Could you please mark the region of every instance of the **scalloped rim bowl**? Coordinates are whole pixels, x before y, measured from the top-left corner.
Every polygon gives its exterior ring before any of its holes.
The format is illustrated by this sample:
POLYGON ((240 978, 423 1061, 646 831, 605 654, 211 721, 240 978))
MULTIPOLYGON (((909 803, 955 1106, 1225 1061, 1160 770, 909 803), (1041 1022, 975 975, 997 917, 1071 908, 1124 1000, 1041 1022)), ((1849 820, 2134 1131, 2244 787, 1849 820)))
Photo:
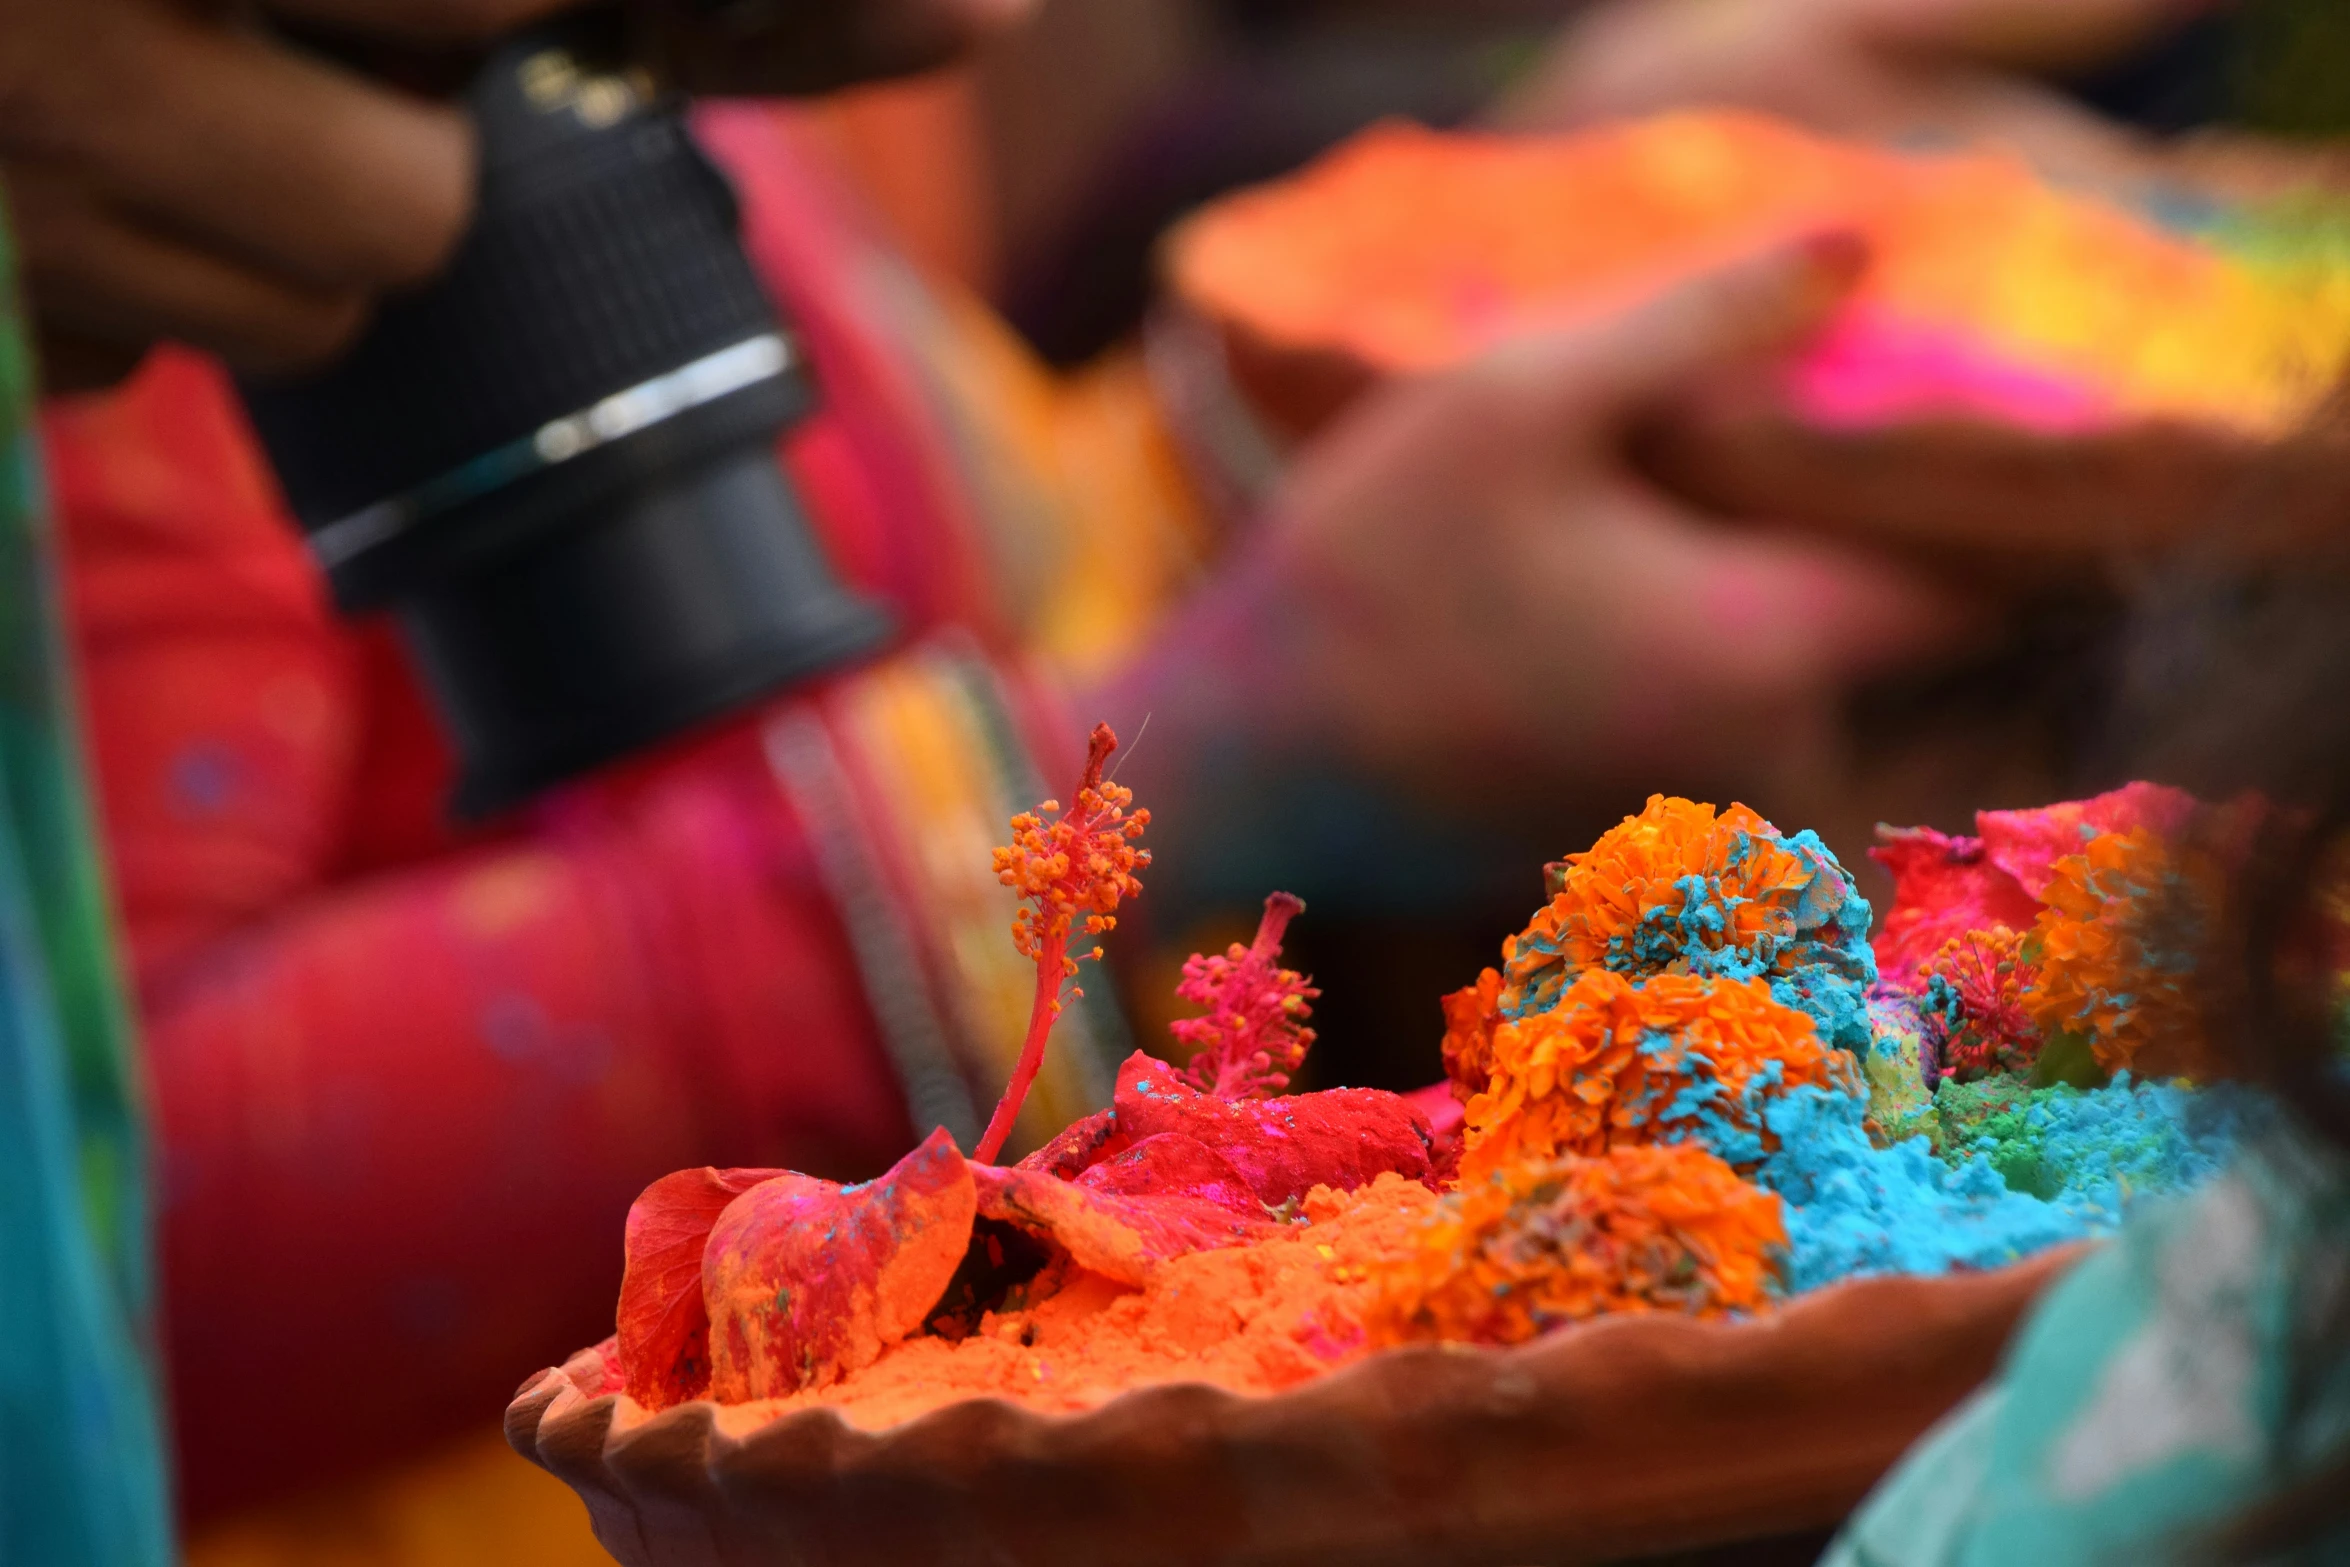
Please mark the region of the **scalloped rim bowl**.
POLYGON ((603 1544, 628 1567, 1440 1567, 1521 1562, 1594 1562, 1834 1524, 1919 1434, 1990 1374, 2011 1332, 2038 1294, 2080 1254, 2076 1247, 1987 1273, 1866 1279, 1807 1294, 1766 1318, 1731 1325, 1664 1316, 1607 1317, 1508 1351, 1434 1346, 1390 1350, 1281 1395, 1251 1396, 1186 1384, 1142 1387, 1083 1414, 1038 1414, 998 1400, 967 1400, 886 1430, 857 1430, 830 1409, 802 1410, 745 1428, 744 1415, 701 1400, 653 1414, 605 1385, 604 1357, 593 1348, 527 1382, 506 1412, 510 1444, 580 1492, 603 1544))

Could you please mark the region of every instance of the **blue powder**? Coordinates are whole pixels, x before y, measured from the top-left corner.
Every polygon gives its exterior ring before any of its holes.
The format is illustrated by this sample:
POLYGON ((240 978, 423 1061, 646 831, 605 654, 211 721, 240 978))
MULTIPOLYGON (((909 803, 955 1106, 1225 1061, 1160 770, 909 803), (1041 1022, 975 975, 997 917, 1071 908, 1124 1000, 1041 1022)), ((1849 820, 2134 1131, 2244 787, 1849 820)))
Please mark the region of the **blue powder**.
POLYGON ((2043 1200, 2011 1190, 1990 1161, 1977 1157, 1952 1165, 1937 1157, 1923 1138, 1880 1149, 1871 1143, 1863 1126, 1864 1101, 1850 1093, 1802 1086, 1765 1108, 1766 1123, 1781 1146, 1764 1160, 1753 1179, 1783 1197, 1789 1246, 1784 1275, 1790 1291, 1804 1291, 1846 1278, 1887 1273, 1940 1274, 1954 1267, 1991 1268, 2112 1226, 2091 1207, 2043 1200))
POLYGON ((1653 1087, 1631 1103, 1638 1123, 1648 1126, 1655 1140, 1671 1143, 1696 1138, 1732 1165, 1743 1167, 1763 1158, 1765 1150, 1760 1131, 1768 1104, 1783 1093, 1784 1062, 1775 1059, 1762 1063, 1733 1098, 1705 1056, 1684 1050, 1671 1034, 1654 1029, 1645 1033, 1638 1047, 1642 1055, 1689 1079, 1661 1106, 1655 1103, 1661 1092, 1653 1087))
POLYGON ((1822 1043, 1863 1058, 1871 1048, 1873 1037, 1868 1008, 1868 988, 1874 976, 1866 981, 1835 972, 1824 964, 1813 964, 1771 980, 1770 987, 1775 1000, 1812 1018, 1822 1043))
MULTIPOLYGON (((1863 1129, 1864 1100, 1853 1094, 1810 1087, 1794 1089, 1763 1108, 1764 1121, 1781 1145, 1758 1166, 1753 1179, 1783 1197, 1790 1245, 1784 1275, 1792 1292, 1853 1277, 1896 1272, 1934 1276, 1955 1267, 1994 1268, 2060 1243, 2113 1231, 2136 1199, 2192 1186, 2217 1171, 2263 1114, 2257 1102, 2243 1092, 2191 1092, 2168 1084, 2134 1085, 2125 1078, 2095 1090, 2052 1089, 2035 1092, 2004 1118, 2017 1124, 1937 1154, 1924 1136, 1877 1148, 1863 1129), (2018 1147, 2031 1148, 2037 1189, 2019 1190, 2015 1165, 2001 1156, 2018 1147)), ((1735 1154, 1700 1132, 1727 1159, 1735 1154)))
POLYGON ((1943 1156, 1987 1159, 2016 1190, 2095 1211, 2116 1224, 2132 1199, 2145 1193, 2184 1190, 2218 1172, 2248 1133, 2266 1119, 2267 1104, 2246 1090, 2224 1087, 2195 1091, 2164 1082, 2139 1084, 2124 1073, 2108 1086, 2089 1090, 2053 1087, 2032 1091, 2012 1107, 1947 1140, 1943 1156))

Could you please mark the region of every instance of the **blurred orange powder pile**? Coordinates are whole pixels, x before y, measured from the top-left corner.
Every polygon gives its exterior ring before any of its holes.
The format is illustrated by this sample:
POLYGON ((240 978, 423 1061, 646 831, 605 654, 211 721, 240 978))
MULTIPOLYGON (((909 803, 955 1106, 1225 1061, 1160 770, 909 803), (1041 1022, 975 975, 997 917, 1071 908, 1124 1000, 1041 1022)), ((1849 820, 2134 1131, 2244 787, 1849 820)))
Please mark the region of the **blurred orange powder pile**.
POLYGON ((1174 235, 1168 260, 1178 295, 1209 319, 1243 326, 1269 343, 1341 349, 1387 371, 1445 366, 1516 331, 1594 317, 1773 238, 1825 223, 1854 226, 1870 238, 1876 260, 1857 303, 1894 320, 1952 330, 2017 361, 2104 387, 2126 413, 2177 415, 2262 431, 2297 420, 2330 386, 2350 345, 2350 295, 2284 289, 2207 247, 2158 230, 2119 208, 2045 185, 2019 159, 1989 151, 1917 156, 1824 138, 1757 114, 1702 110, 1550 137, 1438 132, 1395 122, 1366 131, 1295 176, 1212 204, 1174 235))

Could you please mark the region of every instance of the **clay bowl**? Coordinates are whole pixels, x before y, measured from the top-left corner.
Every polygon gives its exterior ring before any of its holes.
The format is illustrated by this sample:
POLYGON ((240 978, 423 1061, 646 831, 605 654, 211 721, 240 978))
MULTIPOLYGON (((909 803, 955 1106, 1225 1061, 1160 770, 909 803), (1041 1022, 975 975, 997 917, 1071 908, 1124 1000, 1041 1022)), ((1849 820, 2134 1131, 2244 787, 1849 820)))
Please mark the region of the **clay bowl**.
POLYGON ((1691 403, 1653 420, 1635 438, 1634 457, 1660 484, 1721 515, 1785 525, 1915 556, 1953 572, 2011 582, 2075 583, 2231 532, 2247 553, 2292 547, 2282 529, 2233 527, 2271 471, 2277 447, 2227 430, 2180 420, 2146 420, 2076 434, 2048 434, 1960 418, 1923 420, 1870 429, 1822 429, 1751 391, 1691 403))
MULTIPOLYGON (((1807 421, 1765 387, 1726 386, 1659 414, 1636 437, 1634 457, 1657 482, 1725 516, 1784 524, 1926 557, 1937 566, 1998 579, 2059 582, 2208 536, 2243 514, 2248 497, 2274 466, 2278 444, 2203 423, 2148 419, 2082 433, 2048 434, 1957 416, 1866 428, 1825 428, 1807 421)), ((1386 373, 1337 345, 1274 341, 1244 319, 1191 316, 1177 329, 1214 349, 1188 356, 1180 402, 1189 410, 1229 403, 1280 449, 1295 449, 1384 381, 1386 373)), ((2257 548, 2283 550, 2300 547, 2284 530, 2266 529, 2257 548)))
POLYGON ((592 1349, 526 1383, 506 1413, 511 1445, 580 1492, 601 1542, 627 1567, 1430 1567, 1597 1562, 1834 1525, 1915 1438, 1990 1373, 2019 1317, 2078 1253, 2067 1251, 1984 1274, 1863 1280, 1810 1294, 1764 1320, 1728 1325, 1665 1317, 1606 1318, 1509 1351, 1431 1347, 1391 1351, 1289 1392, 1252 1398, 1196 1385, 1151 1386, 1079 1415, 1039 1415, 996 1400, 964 1401, 888 1430, 861 1431, 821 1408, 770 1419, 700 1401, 652 1414, 607 1386, 604 1356, 592 1349))

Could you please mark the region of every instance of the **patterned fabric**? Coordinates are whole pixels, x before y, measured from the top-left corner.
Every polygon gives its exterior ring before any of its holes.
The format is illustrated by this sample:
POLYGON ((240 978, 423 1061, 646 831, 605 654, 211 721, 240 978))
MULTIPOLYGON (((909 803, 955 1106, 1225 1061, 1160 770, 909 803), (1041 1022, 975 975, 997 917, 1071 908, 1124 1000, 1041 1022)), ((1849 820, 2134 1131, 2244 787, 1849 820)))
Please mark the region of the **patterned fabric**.
MULTIPOLYGON (((1017 1058, 1028 1016, 1035 971, 1006 938, 1016 901, 993 873, 990 852, 1011 815, 1051 792, 1021 741, 1002 677, 965 637, 943 636, 769 720, 767 752, 825 867, 827 885, 850 930, 885 1043, 912 1101, 916 1125, 943 1125, 970 1146, 1017 1058)), ((1099 985, 1056 1023, 1052 1048, 1024 1109, 1020 1135, 1031 1146, 1107 1100, 1116 1063, 1126 1052, 1123 1023, 1099 985)))
POLYGON ((170 1515, 150 1340, 152 1301, 144 1130, 85 795, 35 454, 28 436, 30 368, 11 303, 10 257, 0 233, 0 1434, 0 1560, 56 1567, 160 1567, 171 1558, 170 1515))
MULTIPOLYGON (((1992 1567, 2165 1561, 2350 1442, 2350 1349, 2339 1333, 2350 1298, 2350 1171, 2340 1159, 2281 1136, 2194 1195, 2146 1210, 2056 1289, 2019 1337, 2001 1376, 1926 1436, 1854 1518, 1824 1567, 1992 1567)), ((2350 1558, 2350 1533, 2315 1545, 2312 1561, 2350 1558)))
MULTIPOLYGON (((651 1178, 694 1163, 784 1165, 847 1176, 878 1170, 931 1125, 976 1132, 1018 1053, 1032 980, 1009 943, 1013 902, 987 855, 1012 813, 1067 785, 1081 728, 1058 711, 1043 669, 1101 658, 1183 584, 1198 547, 1140 384, 1089 383, 1065 421, 1046 377, 968 314, 928 303, 900 261, 860 226, 790 116, 730 105, 699 121, 741 188, 749 252, 806 341, 825 403, 782 453, 843 575, 896 610, 910 637, 897 653, 557 793, 517 818, 461 834, 440 819, 449 757, 392 638, 334 617, 217 366, 167 350, 111 395, 53 403, 45 416, 108 841, 155 1088, 170 1363, 189 1511, 200 1519, 428 1449, 487 1420, 517 1377, 609 1332, 625 1206, 651 1178), (344 1417, 355 1356, 401 1370, 371 1383, 364 1419, 344 1417), (1135 468, 1110 458, 1078 429, 1115 429, 1135 468), (1071 613, 1103 581, 1113 615, 1071 613)), ((1106 984, 1071 1009, 1021 1132, 1030 1140, 1102 1100, 1122 1035, 1106 984)))

